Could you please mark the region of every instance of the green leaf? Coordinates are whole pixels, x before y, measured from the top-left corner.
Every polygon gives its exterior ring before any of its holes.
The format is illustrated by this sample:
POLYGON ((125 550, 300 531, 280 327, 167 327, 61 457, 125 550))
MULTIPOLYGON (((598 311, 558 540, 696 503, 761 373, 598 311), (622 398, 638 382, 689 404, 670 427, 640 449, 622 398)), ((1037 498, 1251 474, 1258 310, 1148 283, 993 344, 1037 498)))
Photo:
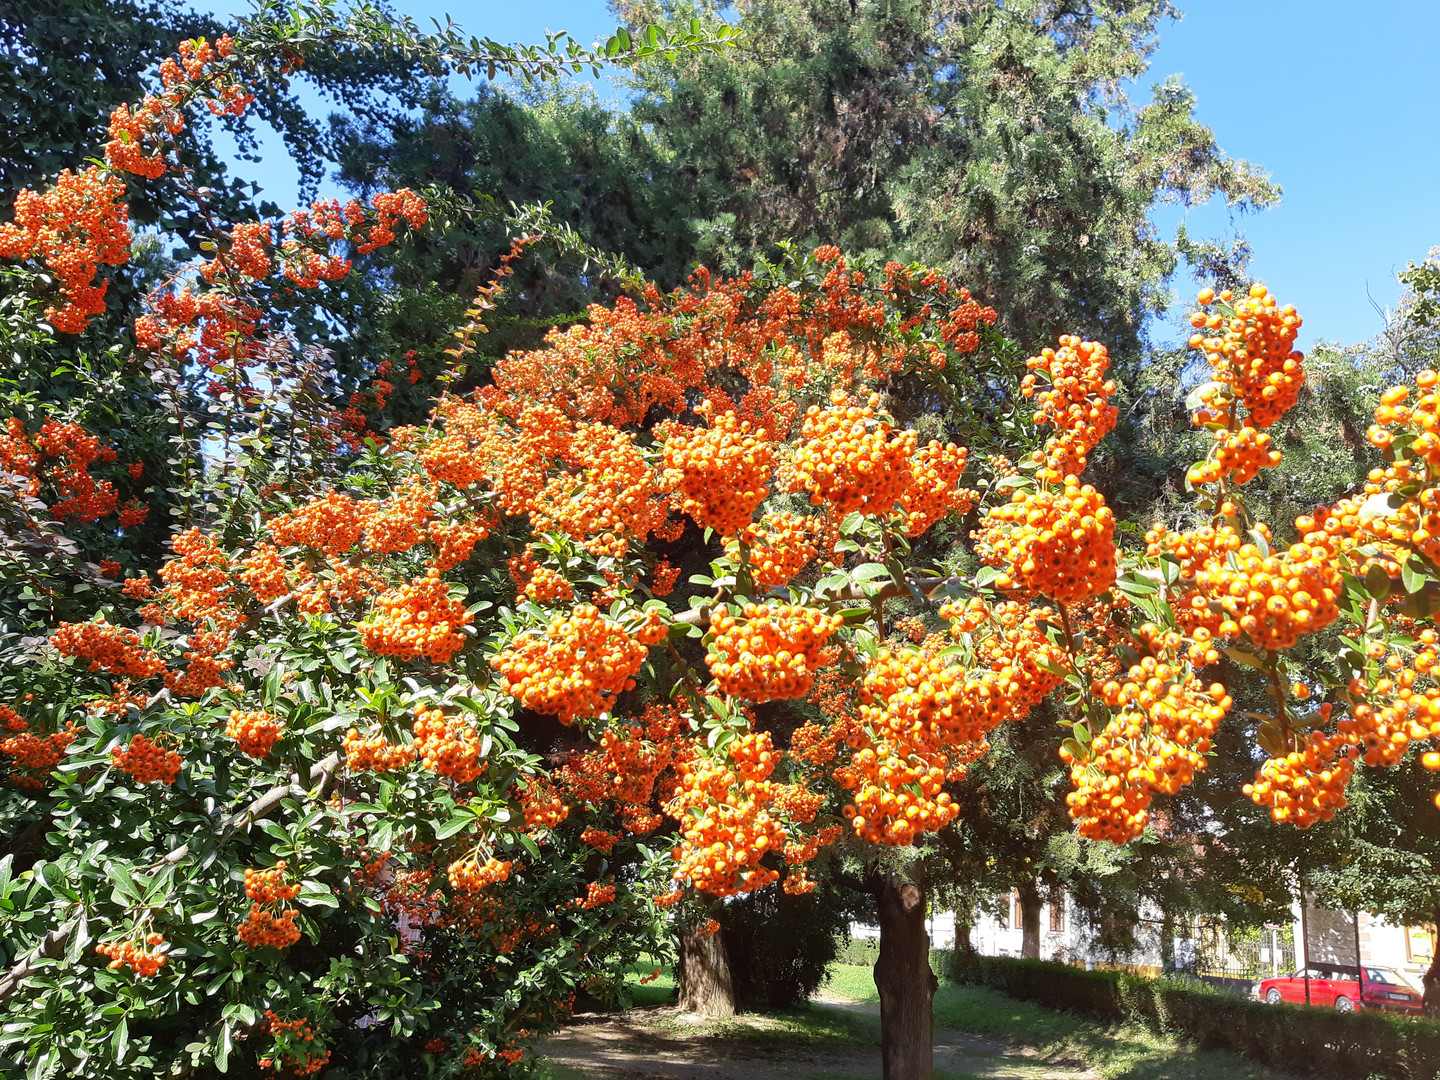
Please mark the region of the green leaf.
POLYGON ((1191 391, 1185 400, 1185 407, 1187 411, 1194 412, 1201 408, 1204 404, 1202 396, 1208 391, 1222 386, 1222 384, 1212 380, 1201 384, 1191 391))
POLYGON ((1260 658, 1246 650, 1233 647, 1228 647, 1220 650, 1225 656, 1236 662, 1258 670, 1266 670, 1266 666, 1260 658))
POLYGON ((302 883, 298 899, 300 903, 310 907, 323 907, 331 909, 338 909, 340 905, 338 899, 329 887, 315 881, 306 881, 302 883))
POLYGON ((1383 601, 1389 596, 1391 588, 1391 580, 1388 573, 1382 565, 1375 563, 1370 566, 1364 577, 1364 586, 1367 593, 1376 600, 1383 601))
POLYGON ((873 581, 891 574, 890 569, 885 563, 864 563, 852 571, 850 575, 852 580, 861 583, 873 581))
POLYGON ((988 587, 996 581, 1001 575, 1001 571, 998 567, 986 565, 980 568, 976 573, 974 579, 976 586, 982 588, 988 587))
POLYGON ((456 835, 473 827, 476 819, 472 815, 454 817, 435 828, 435 835, 437 840, 444 840, 456 835))
POLYGON ((128 1048, 128 1021, 123 1015, 116 1025, 111 1041, 116 1064, 122 1063, 128 1048))
POLYGON ((1428 576, 1423 565, 1418 558, 1411 557, 1401 566, 1401 579, 1402 585, 1407 593, 1414 594, 1420 591, 1424 586, 1428 576))
POLYGON ((1031 656, 1035 663, 1045 671, 1060 678, 1068 677, 1071 673, 1068 669, 1058 664, 1046 654, 1038 652, 1031 656))

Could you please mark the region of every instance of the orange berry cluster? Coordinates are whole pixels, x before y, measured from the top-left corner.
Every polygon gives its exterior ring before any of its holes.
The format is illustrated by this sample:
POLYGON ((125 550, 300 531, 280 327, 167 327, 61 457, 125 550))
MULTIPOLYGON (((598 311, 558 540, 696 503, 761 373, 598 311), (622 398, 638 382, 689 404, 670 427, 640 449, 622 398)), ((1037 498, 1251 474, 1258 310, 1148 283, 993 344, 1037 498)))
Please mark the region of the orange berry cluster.
MULTIPOLYGON (((1198 331, 1188 340, 1191 347, 1203 351, 1217 378, 1248 412, 1250 421, 1258 429, 1268 428, 1296 403, 1304 381, 1303 354, 1293 348, 1302 321, 1292 305, 1280 306, 1264 285, 1255 284, 1247 296, 1235 301, 1228 291, 1220 293, 1222 303, 1231 305, 1231 313, 1198 311, 1191 315, 1191 324, 1198 331)), ((1205 289, 1196 297, 1203 308, 1212 306, 1216 298, 1213 290, 1205 289)), ((1228 405, 1220 404, 1221 411, 1228 416, 1228 405)))
POLYGON ((256 949, 268 945, 280 949, 288 948, 301 938, 301 933, 295 923, 295 912, 287 910, 277 915, 257 905, 252 905, 245 919, 237 929, 237 935, 244 944, 256 949))
POLYGON ((157 782, 168 786, 176 781, 184 761, 178 752, 152 743, 144 734, 135 734, 128 746, 111 748, 112 764, 118 769, 129 774, 139 783, 157 782))
POLYGON ((801 605, 748 603, 743 607, 743 621, 725 612, 713 618, 711 625, 712 638, 707 656, 708 666, 721 692, 755 702, 802 697, 811 689, 815 671, 832 660, 825 645, 843 623, 841 616, 818 611, 801 605))
POLYGON ((873 397, 869 406, 844 405, 844 395, 836 395, 832 407, 809 406, 802 424, 802 441, 797 447, 790 468, 790 490, 807 490, 813 505, 825 504, 840 518, 854 511, 875 515, 888 515, 912 482, 911 460, 917 443, 913 430, 893 434, 889 423, 877 417, 878 399, 873 397))
POLYGON ((1306 828, 1319 821, 1329 820, 1348 803, 1344 791, 1355 768, 1354 750, 1348 747, 1346 735, 1310 731, 1296 749, 1281 756, 1273 757, 1262 764, 1253 782, 1244 786, 1244 793, 1259 805, 1269 807, 1274 820, 1306 828))
POLYGON ((1228 617, 1216 631, 1222 638, 1242 630, 1259 648, 1278 651, 1293 648, 1301 635, 1319 631, 1332 623, 1339 614, 1338 599, 1344 590, 1340 570, 1323 535, 1312 534, 1279 555, 1262 553, 1254 544, 1243 545, 1226 561, 1212 561, 1196 571, 1196 590, 1200 596, 1219 605, 1228 617))
POLYGON ((1374 422, 1367 432, 1368 440, 1379 449, 1388 451, 1394 440, 1396 427, 1412 429, 1415 436, 1406 454, 1424 462, 1430 479, 1440 476, 1440 394, 1437 390, 1440 378, 1434 370, 1426 369, 1417 374, 1415 382, 1419 394, 1413 403, 1407 403, 1411 392, 1409 386, 1399 385, 1389 388, 1382 394, 1374 415, 1374 422))
POLYGON ((260 542, 253 551, 236 562, 240 569, 236 576, 252 593, 260 603, 267 604, 285 595, 288 591, 286 580, 286 564, 276 548, 269 543, 260 542))
MULTIPOLYGON (((769 493, 769 481, 773 468, 773 448, 766 431, 753 429, 748 421, 742 421, 732 412, 723 412, 711 419, 707 428, 671 426, 663 447, 665 481, 680 492, 682 509, 703 528, 712 528, 722 536, 732 536, 750 524, 754 511, 769 493)), ((704 417, 713 411, 708 401, 694 410, 704 417)))
POLYGON ((613 881, 605 884, 594 882, 587 883, 587 893, 585 897, 576 899, 578 906, 583 909, 590 910, 614 901, 616 897, 616 887, 613 881))
POLYGON ((142 947, 140 943, 131 941, 116 943, 101 943, 96 946, 96 952, 109 959, 108 967, 113 970, 129 966, 136 976, 143 978, 153 977, 167 962, 167 955, 157 947, 165 944, 163 936, 157 933, 151 933, 146 936, 142 947))
POLYGON ((1352 696, 1365 698, 1353 706, 1351 718, 1341 720, 1336 727, 1350 744, 1356 746, 1367 766, 1389 767, 1399 764, 1413 744, 1440 736, 1440 689, 1433 685, 1421 690, 1415 685, 1425 676, 1433 680, 1440 665, 1440 634, 1428 627, 1419 633, 1419 643, 1408 663, 1399 649, 1393 649, 1386 655, 1380 642, 1371 642, 1375 659, 1383 669, 1370 685, 1351 685, 1352 696))
POLYGON ((273 868, 261 869, 247 868, 244 873, 244 881, 246 898, 258 903, 273 903, 286 901, 297 897, 301 889, 298 884, 285 884, 285 873, 287 863, 280 859, 273 868))
POLYGON ((554 829, 565 820, 569 813, 569 807, 552 787, 540 780, 532 780, 519 787, 518 794, 527 828, 535 832, 554 829))
POLYGON ((492 530, 491 523, 477 519, 472 521, 432 522, 428 528, 429 538, 435 549, 433 564, 440 571, 448 571, 469 559, 477 543, 489 536, 492 530))
POLYGON ((451 862, 448 868, 448 877, 451 887, 459 892, 476 893, 490 885, 508 880, 513 866, 510 860, 501 860, 493 856, 488 857, 482 862, 477 855, 471 854, 462 859, 451 862))
POLYGON ((1214 432, 1215 446, 1210 457, 1191 466, 1186 476, 1192 485, 1217 482, 1228 477, 1236 484, 1245 484, 1255 477, 1262 468, 1278 466, 1283 458, 1281 452, 1271 448, 1272 440, 1270 435, 1247 425, 1236 430, 1218 429, 1214 432))
POLYGON ((614 802, 630 833, 652 832, 662 821, 649 808, 658 777, 672 762, 677 751, 683 756, 686 751, 678 739, 682 726, 688 727, 687 718, 677 706, 650 704, 642 718, 646 723, 623 725, 601 733, 598 750, 586 751, 555 772, 556 779, 575 801, 599 807, 609 800, 614 802))
POLYGON ((226 735, 236 741, 242 751, 252 758, 261 759, 265 757, 284 733, 284 724, 267 711, 251 711, 231 710, 226 728, 226 735))
POLYGON ((165 91, 158 97, 147 94, 133 111, 124 102, 112 112, 109 128, 110 139, 105 145, 106 160, 111 167, 150 179, 157 179, 166 169, 163 140, 165 135, 176 136, 185 128, 183 108, 187 100, 198 91, 208 97, 207 105, 215 115, 240 116, 254 97, 226 73, 209 70, 216 60, 228 57, 233 49, 232 39, 227 33, 212 45, 203 38, 180 42, 178 60, 172 56, 161 63, 160 72, 165 91), (144 153, 147 148, 157 151, 149 157, 144 153))
POLYGON ((999 589, 1016 588, 1067 604, 1076 603, 1110 589, 1116 578, 1115 517, 1101 495, 1090 485, 1081 486, 1075 476, 1066 476, 1062 489, 1017 490, 1009 503, 994 507, 987 513, 975 535, 984 552, 987 562, 1002 569, 995 583, 999 589))
POLYGON ((40 259, 59 281, 62 303, 45 308, 45 315, 57 331, 74 335, 84 331, 91 317, 103 314, 108 281, 93 284, 99 265, 121 266, 129 260, 131 239, 124 181, 92 165, 78 173, 63 169, 50 191, 39 193, 23 188, 14 199, 14 223, 0 224, 0 258, 19 260, 40 259))
MULTIPOLYGON (((653 468, 631 433, 602 424, 579 425, 552 475, 539 483, 530 482, 513 493, 529 514, 533 532, 560 532, 582 544, 592 555, 622 557, 633 541, 642 542, 664 523, 670 501, 659 471, 653 468)), ((526 438, 543 446, 549 434, 526 438)))
POLYGON ((415 760, 416 752, 413 746, 393 744, 382 738, 362 738, 356 728, 350 728, 341 743, 347 766, 352 771, 364 771, 387 772, 402 768, 415 760))
POLYGON ((14 765, 11 778, 22 786, 36 788, 43 786, 41 778, 33 774, 47 772, 60 762, 67 748, 76 738, 74 722, 67 722, 63 728, 47 734, 38 734, 30 730, 30 725, 15 711, 0 704, 0 720, 4 725, 3 731, 11 733, 0 739, 0 752, 13 759, 14 765))
POLYGON ((891 628, 892 632, 897 634, 913 643, 918 643, 924 640, 928 635, 929 631, 924 620, 918 616, 910 615, 896 620, 891 628))
POLYGON ((1203 767, 1215 732, 1234 702, 1218 682, 1205 688, 1180 665, 1148 655, 1126 672, 1124 678, 1095 685, 1091 691, 1116 713, 1080 757, 1062 746, 1061 757, 1070 765, 1074 789, 1065 800, 1083 836, 1122 844, 1142 833, 1149 820, 1149 805, 1155 791, 1175 794, 1203 767))
POLYGON ((654 596, 661 597, 670 595, 681 574, 682 570, 680 566, 673 565, 666 559, 662 557, 652 571, 652 583, 651 590, 654 596))
POLYGON ((933 440, 914 454, 911 460, 911 481, 901 494, 900 503, 904 518, 905 535, 913 538, 921 535, 937 522, 951 513, 964 515, 976 504, 977 492, 957 486, 967 464, 968 450, 953 443, 943 444, 933 440))
POLYGON ((424 657, 439 665, 447 662, 465 645, 465 638, 460 631, 471 624, 464 603, 450 599, 448 584, 440 579, 440 570, 432 569, 425 576, 381 594, 376 598, 370 615, 357 626, 367 648, 378 654, 410 659, 424 657))
POLYGON ((113 484, 107 480, 96 481, 88 472, 92 463, 111 464, 118 457, 115 451, 75 423, 58 423, 52 418, 46 418, 34 443, 44 456, 58 460, 47 469, 48 477, 62 497, 50 507, 49 512, 56 519, 72 518, 82 522, 96 521, 114 512, 119 500, 113 484))
POLYGON ((424 767, 439 775, 452 777, 457 783, 467 783, 474 780, 484 771, 486 764, 480 757, 481 742, 472 725, 462 720, 447 718, 440 708, 427 709, 423 707, 416 707, 414 725, 414 748, 424 767))
POLYGON ((678 821, 682 842, 671 852, 678 865, 673 875, 677 881, 689 880, 697 889, 720 897, 762 888, 778 879, 778 872, 760 864, 766 852, 782 850, 787 830, 769 810, 776 788, 767 780, 779 758, 767 731, 738 736, 730 745, 726 756, 713 759, 700 757, 676 765, 682 782, 665 810, 678 821))
POLYGON ((1107 401, 1115 391, 1115 382, 1104 377, 1109 365, 1108 352, 1102 344, 1062 334, 1058 349, 1045 348, 1039 356, 1027 358, 1028 373, 1021 382, 1021 391, 1025 398, 1038 398, 1034 418, 1035 424, 1055 429, 1046 444, 1046 471, 1042 478, 1054 482, 1084 471, 1089 453, 1116 424, 1119 410, 1107 401), (1048 389, 1037 391, 1038 381, 1036 373, 1041 371, 1049 376, 1048 389))
POLYGON ((543 605, 560 602, 568 603, 574 600, 574 590, 568 580, 558 573, 538 563, 530 546, 519 554, 511 558, 508 565, 511 578, 519 587, 520 594, 538 604, 543 605))
POLYGON ((119 496, 109 480, 96 481, 88 472, 92 463, 113 463, 117 455, 115 450, 102 444, 100 440, 74 423, 59 423, 48 417, 43 423, 35 444, 46 457, 58 459, 48 470, 48 477, 63 497, 49 508, 51 516, 57 519, 74 518, 82 523, 95 521, 115 511, 119 496))
POLYGON ((819 553, 817 539, 823 527, 822 519, 783 512, 765 514, 759 522, 744 528, 738 535, 739 542, 748 546, 748 558, 753 579, 756 585, 762 588, 782 587, 790 583, 819 553))
POLYGON ((226 631, 191 631, 185 642, 186 648, 182 655, 188 665, 183 672, 169 671, 165 677, 165 687, 177 696, 201 697, 208 689, 225 684, 224 673, 234 668, 234 661, 221 655, 232 646, 232 638, 226 631))
POLYGON ((290 512, 278 515, 268 521, 267 528, 276 544, 282 547, 305 546, 314 548, 329 556, 339 556, 348 553, 359 541, 364 531, 367 511, 365 506, 345 493, 332 490, 290 512))
POLYGON ((258 1062, 259 1069, 297 1076, 313 1075, 323 1069, 329 1060, 330 1051, 315 1044, 315 1033, 306 1019, 283 1021, 271 1009, 265 1012, 269 1033, 276 1039, 270 1056, 261 1058, 258 1062))
POLYGON ((590 604, 577 605, 569 616, 551 621, 543 638, 524 635, 508 645, 492 662, 506 680, 506 690, 526 707, 542 714, 557 716, 563 724, 570 724, 577 718, 592 717, 609 710, 620 693, 635 686, 634 677, 648 653, 648 646, 661 640, 667 629, 653 608, 634 636, 590 604))
POLYGON ((261 870, 247 868, 244 874, 245 894, 252 903, 246 918, 236 931, 242 942, 251 947, 269 945, 282 949, 294 944, 302 936, 295 922, 295 913, 288 908, 288 902, 300 894, 300 884, 285 884, 286 863, 281 859, 274 867, 261 870))
POLYGON ((608 831, 593 827, 587 827, 580 835, 581 842, 602 852, 609 853, 620 839, 619 835, 608 831))
POLYGON ((89 659, 89 671, 104 671, 137 679, 149 678, 166 670, 164 661, 152 651, 141 646, 139 637, 134 630, 115 627, 103 622, 74 624, 62 622, 49 641, 62 655, 89 659))
POLYGON ((958 816, 959 808, 943 790, 953 751, 964 757, 966 744, 983 743, 985 733, 1004 715, 997 709, 992 714, 979 690, 981 681, 969 686, 962 671, 944 658, 910 648, 887 646, 868 664, 861 692, 862 733, 848 763, 833 772, 841 786, 855 795, 843 810, 857 836, 869 842, 900 846, 908 844, 921 832, 941 830, 958 816))

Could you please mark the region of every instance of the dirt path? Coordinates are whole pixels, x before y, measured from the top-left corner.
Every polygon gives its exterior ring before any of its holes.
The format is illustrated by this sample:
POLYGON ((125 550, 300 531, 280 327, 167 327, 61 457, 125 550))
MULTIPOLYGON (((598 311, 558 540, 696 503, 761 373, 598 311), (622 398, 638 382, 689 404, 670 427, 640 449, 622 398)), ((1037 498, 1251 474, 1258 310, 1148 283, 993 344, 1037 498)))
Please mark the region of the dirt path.
MULTIPOLYGON (((821 1009, 856 1017, 856 1039, 827 1038, 788 1026, 783 1018, 747 1015, 723 1022, 705 1022, 670 1005, 631 1010, 623 1014, 579 1014, 572 1025, 546 1042, 542 1050, 558 1080, 621 1078, 628 1080, 869 1080, 880 1076, 877 1009, 823 991, 814 1002, 821 1009)), ((1073 1063, 1056 1064, 999 1041, 955 1031, 936 1030, 934 1043, 936 1073, 990 1080, 1094 1080, 1096 1075, 1073 1063)))

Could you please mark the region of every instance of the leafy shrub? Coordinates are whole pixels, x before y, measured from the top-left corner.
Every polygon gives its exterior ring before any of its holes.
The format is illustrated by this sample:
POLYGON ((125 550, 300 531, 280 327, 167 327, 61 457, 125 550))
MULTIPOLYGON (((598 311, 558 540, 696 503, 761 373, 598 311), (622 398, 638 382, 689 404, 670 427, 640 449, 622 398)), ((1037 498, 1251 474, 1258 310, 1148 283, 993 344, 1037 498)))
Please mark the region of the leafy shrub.
POLYGON ((730 901, 720 913, 737 1003, 742 1008, 793 1006, 809 998, 820 985, 829 966, 836 960, 851 913, 840 889, 822 887, 807 895, 786 895, 777 884, 730 901))
POLYGON ((1135 1021, 1152 1030, 1193 1039, 1203 1049, 1236 1051, 1262 1064, 1296 1073, 1307 1073, 1344 1080, 1364 1080, 1377 1076, 1398 1080, 1429 1080, 1440 1071, 1440 1023, 1375 1012, 1343 1013, 1302 1005, 1267 1005, 1188 980, 1142 978, 1125 972, 1086 971, 1053 962, 972 955, 955 956, 949 968, 955 981, 986 986, 1016 998, 1109 1021, 1135 1021))
POLYGON ((841 963, 854 966, 872 967, 878 959, 879 949, 879 942, 875 939, 862 939, 848 939, 840 949, 839 958, 841 963))

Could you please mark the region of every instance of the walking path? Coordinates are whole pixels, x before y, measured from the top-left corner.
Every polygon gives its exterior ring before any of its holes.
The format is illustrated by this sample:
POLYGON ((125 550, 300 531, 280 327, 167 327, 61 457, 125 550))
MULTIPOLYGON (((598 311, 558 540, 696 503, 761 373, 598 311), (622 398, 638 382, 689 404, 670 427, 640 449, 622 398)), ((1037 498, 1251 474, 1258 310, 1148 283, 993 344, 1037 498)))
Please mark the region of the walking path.
MULTIPOLYGON (((630 1080, 868 1080, 879 1077, 881 1068, 876 1006, 857 1003, 827 990, 816 996, 814 1014, 848 1022, 854 1037, 826 1037, 785 1016, 743 1015, 730 1020, 706 1022, 671 1005, 632 1009, 622 1014, 580 1014, 569 1027, 546 1042, 542 1049, 556 1080, 623 1078, 630 1080)), ((950 1030, 936 1030, 934 1038, 936 1075, 991 1080, 1095 1080, 1096 1074, 1073 1062, 1054 1063, 1001 1041, 950 1030)))

